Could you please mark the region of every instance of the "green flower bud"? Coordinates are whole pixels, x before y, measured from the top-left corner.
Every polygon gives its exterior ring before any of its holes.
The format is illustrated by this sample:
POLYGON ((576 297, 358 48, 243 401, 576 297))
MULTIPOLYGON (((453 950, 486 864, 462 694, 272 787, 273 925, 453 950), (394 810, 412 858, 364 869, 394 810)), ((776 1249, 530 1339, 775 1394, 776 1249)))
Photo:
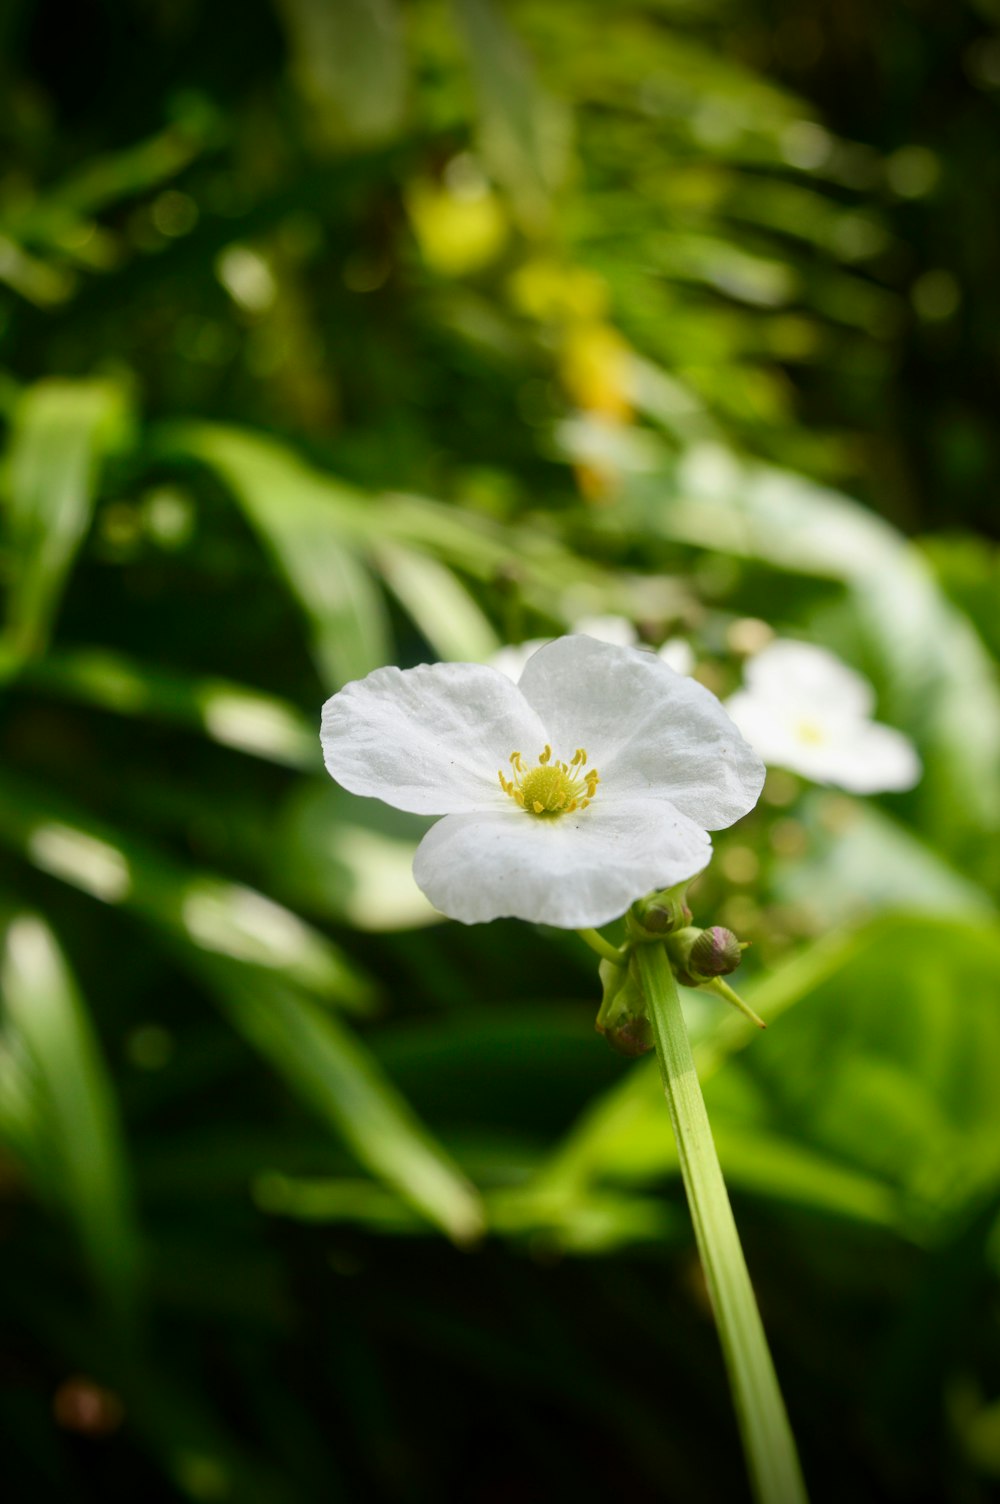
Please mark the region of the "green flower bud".
POLYGON ((667 937, 667 947, 676 976, 684 985, 697 986, 734 971, 740 965, 742 948, 737 938, 731 931, 720 926, 713 926, 706 930, 690 927, 679 930, 667 937))
POLYGON ((689 959, 689 968, 694 973, 711 977, 730 974, 740 965, 742 954, 740 942, 732 931, 720 926, 712 926, 702 932, 691 948, 689 959))
POLYGON ((629 933, 635 940, 644 941, 659 939, 691 923, 692 913, 685 900, 685 883, 672 888, 655 892, 636 902, 628 913, 626 921, 629 933))
POLYGON ((595 1026, 613 1048, 621 1053, 631 1056, 641 1055, 653 1049, 654 1045, 643 993, 630 967, 619 966, 607 961, 601 961, 599 971, 604 989, 604 996, 595 1026))
POLYGON ((654 1042, 650 1022, 646 1016, 631 1016, 618 1027, 604 1031, 604 1036, 612 1047, 618 1052, 631 1057, 637 1057, 654 1050, 654 1042))

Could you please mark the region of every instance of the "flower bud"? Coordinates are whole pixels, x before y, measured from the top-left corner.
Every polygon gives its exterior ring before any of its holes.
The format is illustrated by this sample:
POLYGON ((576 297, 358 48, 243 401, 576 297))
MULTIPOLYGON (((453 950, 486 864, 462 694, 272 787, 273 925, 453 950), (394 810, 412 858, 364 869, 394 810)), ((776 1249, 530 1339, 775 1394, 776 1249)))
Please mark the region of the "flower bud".
POLYGON ((691 923, 692 914, 685 901, 685 883, 673 888, 657 891, 636 902, 627 915, 627 928, 634 939, 643 940, 658 939, 691 923))
POLYGON ((604 997, 595 1026, 613 1048, 626 1055, 636 1056, 649 1052, 654 1046, 643 993, 630 967, 619 966, 602 960, 599 970, 604 988, 604 997))
POLYGON ((702 932, 692 946, 689 958, 689 968, 692 972, 710 977, 730 974, 740 965, 742 954, 740 942, 732 931, 720 926, 712 926, 702 932))
POLYGON ((607 1041, 616 1051, 630 1057, 637 1057, 654 1050, 654 1042, 650 1022, 646 1016, 630 1016, 620 1025, 603 1031, 607 1041))
POLYGON ((723 926, 713 926, 705 930, 689 927, 677 931, 668 937, 667 944, 672 964, 679 981, 686 985, 696 986, 732 972, 740 965, 742 948, 736 936, 723 926))

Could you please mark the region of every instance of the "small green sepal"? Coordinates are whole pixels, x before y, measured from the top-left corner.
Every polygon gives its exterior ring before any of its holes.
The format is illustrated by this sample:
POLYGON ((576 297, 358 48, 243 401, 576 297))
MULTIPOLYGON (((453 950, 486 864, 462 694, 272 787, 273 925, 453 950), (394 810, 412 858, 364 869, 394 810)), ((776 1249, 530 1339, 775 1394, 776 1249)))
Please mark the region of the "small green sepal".
POLYGON ((732 1005, 760 1029, 766 1029, 766 1023, 721 977, 717 977, 704 984, 705 988, 712 991, 732 1005))

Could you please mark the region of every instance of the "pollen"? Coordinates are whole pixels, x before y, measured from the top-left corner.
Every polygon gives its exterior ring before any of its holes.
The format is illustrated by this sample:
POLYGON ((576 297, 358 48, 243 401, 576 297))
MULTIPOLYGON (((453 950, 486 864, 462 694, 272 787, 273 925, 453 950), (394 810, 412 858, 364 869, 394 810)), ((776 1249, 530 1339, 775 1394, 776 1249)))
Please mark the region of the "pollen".
POLYGON ((509 759, 512 772, 508 778, 501 769, 498 775, 501 788, 514 802, 533 817, 552 818, 586 808, 594 797, 600 780, 596 769, 588 769, 586 749, 578 748, 569 762, 554 760, 552 748, 548 743, 539 755, 536 767, 529 766, 519 751, 512 752, 509 759))

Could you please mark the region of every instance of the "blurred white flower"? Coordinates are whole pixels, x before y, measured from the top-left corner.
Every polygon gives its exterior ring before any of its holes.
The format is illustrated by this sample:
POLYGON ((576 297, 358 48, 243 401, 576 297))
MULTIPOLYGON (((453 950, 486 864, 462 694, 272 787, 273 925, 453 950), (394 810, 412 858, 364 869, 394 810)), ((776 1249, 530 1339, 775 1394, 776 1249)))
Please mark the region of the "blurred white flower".
POLYGON ((745 687, 725 703, 730 716, 767 764, 788 769, 814 781, 862 794, 909 789, 920 779, 921 765, 914 747, 904 733, 871 720, 875 699, 871 684, 825 649, 807 643, 778 639, 746 663, 745 687))
MULTIPOLYGON (((634 646, 638 641, 638 635, 632 623, 623 617, 613 615, 582 617, 572 627, 572 634, 586 636, 596 640, 627 647, 634 646)), ((518 682, 529 659, 541 648, 554 639, 548 638, 529 639, 517 645, 507 645, 498 650, 489 660, 491 666, 497 669, 514 682, 518 682)))
POLYGON ((425 835, 413 863, 415 879, 436 909, 467 924, 509 915, 566 928, 596 927, 622 914, 638 896, 692 877, 706 865, 712 848, 706 830, 727 827, 754 806, 765 769, 709 690, 672 670, 654 654, 581 636, 559 638, 534 652, 517 685, 491 665, 444 663, 405 670, 383 668, 344 688, 323 706, 322 742, 327 770, 347 789, 416 813, 445 816, 425 835))
POLYGON ((530 639, 514 645, 504 645, 489 658, 489 665, 500 672, 511 681, 516 684, 530 658, 551 639, 530 639))
POLYGON ((695 665, 695 658, 692 648, 685 639, 678 637, 671 637, 664 642, 658 650, 659 658, 680 674, 689 675, 693 672, 695 665))
MULTIPOLYGON (((633 623, 624 617, 612 615, 582 617, 573 624, 572 633, 623 647, 636 647, 640 640, 633 623)), ((529 659, 543 646, 553 639, 531 639, 520 644, 504 646, 490 658, 490 664, 516 683, 529 659)), ((694 656, 690 647, 684 639, 675 637, 665 642, 658 651, 659 657, 678 673, 690 674, 694 666, 694 656)))

